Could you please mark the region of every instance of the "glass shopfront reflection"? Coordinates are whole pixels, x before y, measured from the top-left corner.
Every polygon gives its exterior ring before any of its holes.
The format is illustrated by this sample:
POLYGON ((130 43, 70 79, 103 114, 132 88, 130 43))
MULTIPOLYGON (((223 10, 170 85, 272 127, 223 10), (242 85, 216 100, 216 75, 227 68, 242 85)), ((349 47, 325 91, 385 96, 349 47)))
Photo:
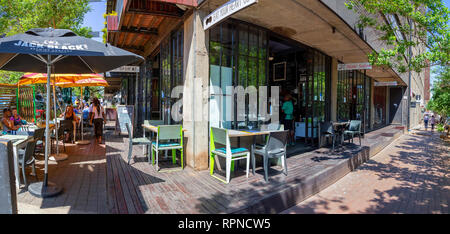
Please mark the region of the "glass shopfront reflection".
MULTIPOLYGON (((238 102, 237 97, 227 93, 226 86, 241 86, 245 88, 253 86, 257 89, 261 86, 267 86, 270 97, 270 86, 280 86, 280 108, 282 104, 283 96, 288 93, 294 98, 294 120, 296 127, 296 137, 311 142, 317 142, 319 121, 330 121, 330 92, 331 58, 318 51, 296 42, 291 41, 265 29, 240 21, 230 19, 209 30, 210 36, 209 48, 210 68, 210 85, 220 87, 221 91, 211 89, 210 104, 210 116, 211 126, 233 129, 252 129, 257 128, 263 124, 262 113, 257 112, 257 116, 250 116, 254 112, 249 111, 249 94, 245 99, 246 109, 242 116, 238 116, 237 106, 238 102), (220 103, 221 99, 230 100, 230 102, 220 103), (235 116, 227 116, 233 112, 235 116), (243 119, 246 121, 234 121, 243 119)), ((277 119, 283 119, 282 113, 277 119)))

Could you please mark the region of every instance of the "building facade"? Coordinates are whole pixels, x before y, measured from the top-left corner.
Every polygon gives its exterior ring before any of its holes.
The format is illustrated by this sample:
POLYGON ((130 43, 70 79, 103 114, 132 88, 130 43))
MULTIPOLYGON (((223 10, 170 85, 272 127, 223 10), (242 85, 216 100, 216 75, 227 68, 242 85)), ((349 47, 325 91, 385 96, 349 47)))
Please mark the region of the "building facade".
MULTIPOLYGON (((375 67, 369 70, 338 70, 339 64, 367 63, 367 54, 373 51, 380 51, 383 46, 371 28, 356 28, 358 16, 344 6, 345 0, 260 0, 205 30, 204 20, 209 14, 228 2, 223 0, 110 0, 106 11, 118 13, 108 16, 107 23, 109 43, 146 57, 138 76, 122 76, 121 103, 135 105, 137 125, 148 119, 164 120, 166 124, 182 124, 186 131, 186 165, 198 170, 208 169, 209 128, 213 126, 231 129, 248 129, 257 128, 265 123, 258 103, 248 95, 241 99, 227 92, 226 87, 255 87, 260 96, 259 87, 279 87, 280 101, 286 93, 293 97, 294 107, 295 136, 299 148, 317 147, 320 123, 326 121, 345 121, 358 119, 362 121, 365 132, 380 128, 390 124, 407 125, 408 107, 408 83, 411 88, 410 126, 414 127, 419 124, 423 111, 420 104, 425 96, 427 72, 412 73, 410 85, 408 74, 401 74, 391 69, 375 67), (230 99, 231 105, 218 105, 218 99, 230 99), (242 103, 245 107, 244 111, 233 111, 242 103)), ((240 4, 252 2, 251 0, 235 0, 240 4)), ((412 53, 421 53, 419 48, 412 53)))

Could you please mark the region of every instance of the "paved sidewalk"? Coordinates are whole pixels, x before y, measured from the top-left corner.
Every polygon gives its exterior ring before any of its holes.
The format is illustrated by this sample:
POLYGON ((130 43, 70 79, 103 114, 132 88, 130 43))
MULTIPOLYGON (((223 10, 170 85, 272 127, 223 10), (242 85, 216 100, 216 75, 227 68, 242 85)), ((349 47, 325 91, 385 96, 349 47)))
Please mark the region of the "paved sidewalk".
POLYGON ((439 134, 421 130, 402 136, 357 169, 324 190, 282 213, 434 213, 450 213, 449 207, 450 195, 450 179, 448 173, 450 166, 449 144, 445 144, 439 138, 439 134))

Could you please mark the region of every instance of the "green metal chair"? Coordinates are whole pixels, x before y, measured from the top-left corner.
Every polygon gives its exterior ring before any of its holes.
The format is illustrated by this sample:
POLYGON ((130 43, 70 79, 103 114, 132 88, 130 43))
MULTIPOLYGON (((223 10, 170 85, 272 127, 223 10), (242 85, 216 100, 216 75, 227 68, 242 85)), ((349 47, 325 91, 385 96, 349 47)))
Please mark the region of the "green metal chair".
POLYGON ((348 139, 350 144, 350 139, 353 144, 353 139, 357 134, 359 138, 360 147, 361 145, 361 121, 359 120, 351 120, 349 126, 348 130, 344 131, 344 136, 350 135, 352 137, 348 139))
POLYGON ((130 164, 131 156, 132 158, 132 153, 133 145, 143 145, 149 147, 151 146, 151 141, 148 139, 144 137, 140 138, 133 138, 133 132, 131 128, 129 123, 126 123, 126 127, 128 132, 129 138, 129 143, 128 160, 128 164, 130 164))
POLYGON ((176 150, 179 150, 181 154, 181 169, 185 168, 184 167, 183 150, 183 132, 182 125, 159 125, 157 131, 156 142, 152 142, 152 148, 151 152, 152 158, 152 164, 155 165, 155 157, 156 159, 156 167, 159 172, 159 168, 158 164, 159 156, 159 151, 165 151, 172 150, 172 163, 176 165, 176 150))
POLYGON ((228 130, 220 128, 211 127, 210 134, 210 175, 219 180, 227 184, 229 183, 232 166, 232 162, 238 160, 247 159, 246 170, 246 175, 248 179, 249 172, 250 156, 250 152, 248 149, 231 147, 230 140, 228 134, 228 130), (214 176, 214 164, 216 155, 226 158, 226 181, 225 181, 218 177, 214 176))
MULTIPOLYGON (((150 125, 155 126, 164 125, 164 120, 144 120, 144 125, 150 125)), ((146 136, 146 132, 150 132, 150 134, 149 136, 151 141, 155 140, 154 139, 153 132, 148 130, 144 128, 143 131, 143 135, 144 139, 146 136)), ((149 162, 151 161, 149 152, 150 152, 149 148, 145 146, 143 146, 143 154, 148 156, 149 160, 149 162), (147 149, 149 150, 146 150, 147 149)))

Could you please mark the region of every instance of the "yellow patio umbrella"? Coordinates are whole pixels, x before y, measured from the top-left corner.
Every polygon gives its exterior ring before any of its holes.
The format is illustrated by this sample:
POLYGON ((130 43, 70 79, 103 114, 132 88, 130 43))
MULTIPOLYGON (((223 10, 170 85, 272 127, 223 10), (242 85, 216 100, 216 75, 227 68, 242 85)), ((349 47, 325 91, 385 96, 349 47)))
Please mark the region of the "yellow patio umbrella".
MULTIPOLYGON (((51 75, 53 79, 52 80, 51 79, 52 85, 55 81, 57 86, 60 86, 57 84, 62 83, 73 83, 80 80, 85 79, 92 79, 90 78, 98 79, 96 78, 102 79, 103 77, 102 75, 96 74, 53 74, 51 75)), ((26 85, 41 84, 45 84, 47 81, 47 74, 43 73, 25 73, 21 78, 17 84, 19 86, 26 85)))
MULTIPOLYGON (((106 80, 101 77, 90 77, 92 78, 81 79, 74 82, 65 82, 57 83, 57 86, 65 88, 76 87, 80 87, 81 91, 81 97, 83 97, 83 88, 86 87, 105 87, 109 86, 106 80)), ((81 118, 82 122, 81 123, 81 141, 77 141, 76 143, 80 145, 85 145, 90 143, 90 141, 85 141, 84 139, 83 122, 83 118, 81 118)))

